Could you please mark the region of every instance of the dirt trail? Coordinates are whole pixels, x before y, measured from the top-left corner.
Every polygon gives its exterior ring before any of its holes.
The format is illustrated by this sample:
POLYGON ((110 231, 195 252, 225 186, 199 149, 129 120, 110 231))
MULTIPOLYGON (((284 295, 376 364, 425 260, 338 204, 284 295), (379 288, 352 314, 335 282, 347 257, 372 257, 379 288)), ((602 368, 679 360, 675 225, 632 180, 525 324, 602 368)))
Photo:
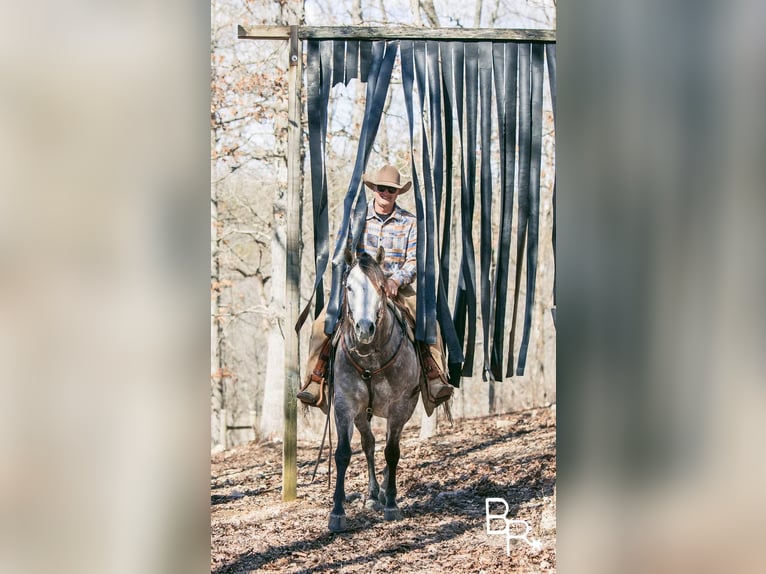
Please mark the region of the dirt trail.
MULTIPOLYGON (((394 522, 383 521, 383 513, 363 508, 367 469, 356 432, 351 463, 348 472, 346 509, 349 531, 332 535, 327 528, 332 492, 327 486, 327 461, 324 457, 314 484, 309 484, 319 444, 298 441, 298 499, 290 503, 281 503, 281 443, 252 443, 215 455, 212 460, 211 497, 211 573, 224 574, 269 571, 300 573, 327 572, 361 573, 378 572, 485 572, 555 572, 555 476, 555 406, 456 422, 453 428, 445 425, 433 439, 418 440, 418 427, 411 422, 405 429, 401 445, 398 502, 405 519, 394 522), (524 519, 531 527, 528 537, 543 544, 538 550, 520 539, 510 541, 510 557, 506 556, 505 537, 486 534, 485 498, 504 498, 510 507, 507 518, 524 519)), ((376 460, 379 475, 383 465, 383 437, 378 437, 376 460)), ((490 527, 502 529, 503 521, 495 518, 490 527)), ((501 515, 503 510, 502 502, 490 510, 501 515)), ((511 532, 523 533, 517 524, 511 532)))

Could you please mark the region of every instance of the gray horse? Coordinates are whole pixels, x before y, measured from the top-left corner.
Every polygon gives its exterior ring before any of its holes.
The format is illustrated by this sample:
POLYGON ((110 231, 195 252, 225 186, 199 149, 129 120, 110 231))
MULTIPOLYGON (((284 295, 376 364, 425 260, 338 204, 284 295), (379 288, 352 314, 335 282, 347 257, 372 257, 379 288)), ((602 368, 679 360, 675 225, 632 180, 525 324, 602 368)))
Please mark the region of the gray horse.
POLYGON ((413 414, 418 399, 421 370, 418 357, 402 323, 398 319, 387 300, 384 289, 385 279, 380 266, 383 256, 382 248, 375 258, 363 253, 355 262, 349 252, 345 255, 349 269, 345 282, 344 315, 340 328, 340 339, 333 369, 335 417, 338 437, 335 459, 337 470, 334 505, 329 518, 329 529, 334 532, 346 530, 346 519, 343 505, 345 498, 345 475, 351 456, 351 442, 354 426, 359 430, 368 468, 368 497, 366 503, 367 508, 379 508, 378 500, 384 504, 384 520, 397 520, 403 517, 396 503, 396 472, 400 454, 399 442, 403 427, 413 414), (374 459, 375 439, 370 427, 371 415, 387 418, 387 437, 382 489, 376 478, 374 459))

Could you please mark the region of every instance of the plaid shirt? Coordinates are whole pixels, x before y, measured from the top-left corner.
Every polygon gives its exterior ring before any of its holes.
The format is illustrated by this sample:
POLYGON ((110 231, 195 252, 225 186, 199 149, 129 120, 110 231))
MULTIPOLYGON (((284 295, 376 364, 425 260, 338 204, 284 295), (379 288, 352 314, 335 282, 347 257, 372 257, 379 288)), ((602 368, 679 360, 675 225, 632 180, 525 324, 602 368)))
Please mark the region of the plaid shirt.
POLYGON ((367 213, 364 229, 357 248, 357 255, 366 252, 375 258, 379 244, 384 246, 385 252, 384 260, 382 265, 385 276, 395 280, 401 287, 409 284, 415 279, 416 270, 417 230, 416 219, 413 214, 396 205, 391 215, 384 222, 375 212, 372 199, 367 205, 367 213))

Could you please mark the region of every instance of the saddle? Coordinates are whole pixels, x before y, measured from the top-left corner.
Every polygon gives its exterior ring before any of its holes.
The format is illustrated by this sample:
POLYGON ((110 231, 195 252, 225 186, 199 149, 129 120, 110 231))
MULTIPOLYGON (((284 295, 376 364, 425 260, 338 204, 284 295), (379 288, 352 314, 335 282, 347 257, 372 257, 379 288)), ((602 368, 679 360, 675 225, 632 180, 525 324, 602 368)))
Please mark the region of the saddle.
MULTIPOLYGON (((397 298, 395 299, 388 299, 387 304, 394 314, 396 319, 404 329, 406 335, 415 348, 420 362, 422 375, 419 382, 420 393, 427 415, 430 417, 436 407, 445 402, 435 399, 429 391, 428 380, 440 377, 444 378, 430 352, 427 344, 416 341, 414 335, 415 319, 406 306, 397 298)), ((332 336, 328 337, 320 349, 319 356, 309 378, 300 390, 304 390, 314 383, 318 383, 319 391, 317 402, 313 405, 326 413, 328 408, 328 392, 329 372, 331 357, 335 352, 340 338, 340 329, 336 329, 332 336)))

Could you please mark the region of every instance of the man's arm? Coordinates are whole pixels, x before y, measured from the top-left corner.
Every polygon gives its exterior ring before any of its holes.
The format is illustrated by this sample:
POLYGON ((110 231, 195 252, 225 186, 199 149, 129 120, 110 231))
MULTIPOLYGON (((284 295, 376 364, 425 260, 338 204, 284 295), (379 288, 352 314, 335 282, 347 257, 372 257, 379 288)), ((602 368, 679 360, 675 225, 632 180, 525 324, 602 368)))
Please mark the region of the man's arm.
POLYGON ((417 231, 416 224, 413 222, 409 227, 405 257, 405 260, 401 267, 394 272, 389 279, 388 283, 395 283, 396 288, 391 296, 394 296, 400 287, 408 285, 414 280, 416 274, 417 264, 417 231))

